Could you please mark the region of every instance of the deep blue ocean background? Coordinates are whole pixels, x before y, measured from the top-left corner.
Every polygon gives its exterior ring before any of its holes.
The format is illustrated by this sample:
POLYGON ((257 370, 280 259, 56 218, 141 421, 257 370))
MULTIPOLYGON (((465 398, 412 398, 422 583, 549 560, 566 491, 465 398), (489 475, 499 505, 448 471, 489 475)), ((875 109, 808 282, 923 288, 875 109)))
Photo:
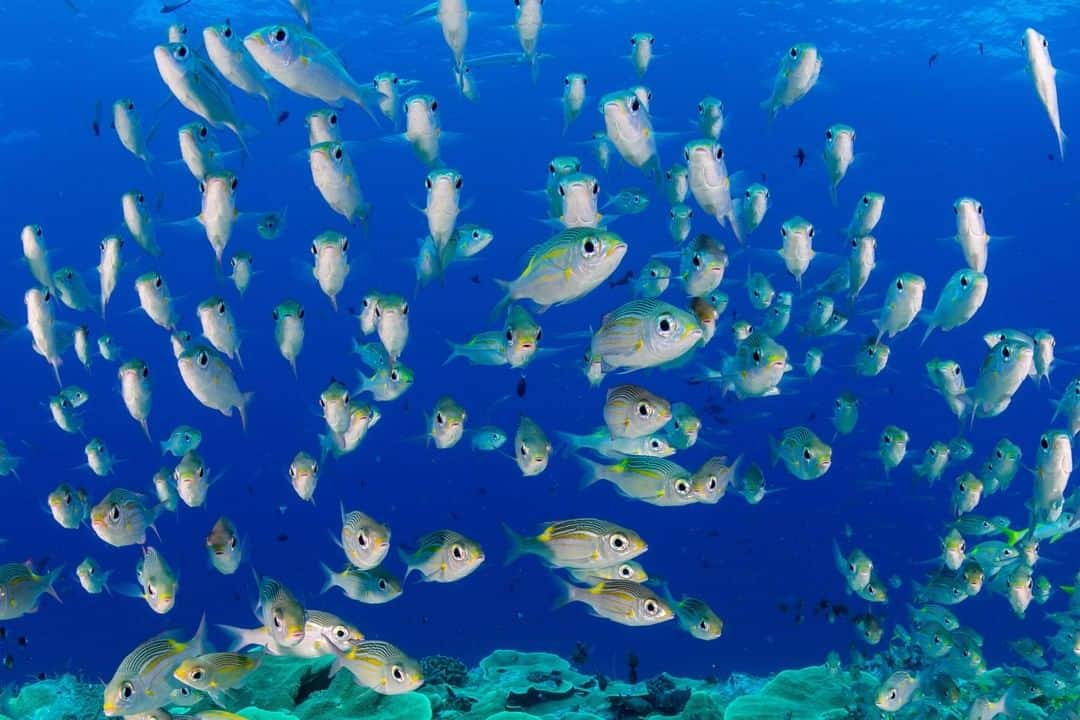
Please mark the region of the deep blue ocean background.
MULTIPOLYGON (((279 106, 291 115, 279 126, 260 100, 233 93, 242 117, 259 128, 246 163, 237 166, 239 209, 260 212, 289 207, 283 236, 264 241, 250 223, 236 231, 226 253, 252 252, 258 272, 245 298, 215 278, 213 254, 201 231, 159 227, 160 263, 126 243, 126 270, 105 318, 62 310, 59 318, 113 334, 127 358, 144 357, 153 372, 152 446, 123 409, 114 365, 96 357, 89 373, 68 353, 62 379, 90 390, 85 427, 123 459, 114 477, 98 478, 82 468, 84 437, 61 433, 45 407, 56 383, 24 331, 2 340, 0 439, 25 460, 19 475, 0 483, 0 560, 65 564, 60 604, 44 597, 40 613, 7 623, 0 653, 15 657, 0 683, 67 669, 106 678, 132 646, 167 628, 194 629, 204 611, 212 623, 252 626, 253 567, 286 582, 308 606, 335 612, 415 657, 443 652, 473 662, 498 646, 570 654, 579 640, 591 647, 590 670, 622 674, 629 651, 641 656, 641 671, 723 676, 733 671, 764 673, 817 662, 857 640, 848 618, 832 624, 813 610, 823 598, 863 612, 833 567, 830 542, 848 527, 883 575, 905 580, 884 612, 892 628, 938 547, 955 470, 933 489, 912 483, 910 469, 930 442, 952 438, 957 424, 925 380, 924 363, 935 355, 960 360, 971 385, 984 354, 981 333, 1001 326, 1053 329, 1060 348, 1080 344, 1076 315, 1080 174, 1072 157, 1059 161, 1052 129, 1023 71, 1020 34, 1030 24, 1048 37, 1055 66, 1080 73, 1080 10, 1065 1, 1026 5, 1018 15, 1010 3, 708 2, 547 2, 539 49, 549 54, 534 85, 525 66, 477 67, 479 103, 458 96, 440 29, 434 22, 406 22, 410 3, 322 0, 314 28, 360 80, 390 69, 438 98, 444 129, 462 136, 442 149, 445 163, 463 173, 469 209, 459 219, 493 227, 497 239, 473 264, 451 268, 445 281, 411 297, 411 335, 403 360, 416 371, 416 384, 401 400, 380 406, 383 418, 356 453, 325 465, 313 507, 295 497, 285 470, 296 451, 318 451, 318 394, 334 376, 352 382, 359 359, 349 351, 359 325, 346 309, 372 289, 413 295, 416 239, 424 234, 424 167, 405 146, 375 141, 392 131, 350 106, 341 112, 345 138, 368 142, 352 156, 373 213, 367 238, 325 206, 306 167, 304 114, 321 106, 279 88, 279 106), (620 161, 605 175, 583 143, 604 126, 595 106, 601 94, 635 84, 628 39, 641 30, 657 36, 657 57, 646 75, 656 130, 686 134, 660 147, 664 168, 679 159, 701 96, 722 97, 731 119, 722 137, 730 168, 766 178, 774 204, 751 246, 777 249, 781 221, 802 214, 818 227, 817 250, 845 253, 839 233, 861 193, 876 189, 888 197, 878 231, 878 262, 860 309, 877 311, 887 282, 904 270, 925 276, 929 309, 947 278, 963 265, 950 204, 964 194, 984 202, 990 234, 1011 237, 990 247, 988 301, 970 324, 920 345, 917 327, 893 340, 889 371, 875 379, 856 378, 849 367, 871 316, 853 318, 854 336, 808 342, 794 330, 806 315, 805 299, 781 340, 799 364, 810 343, 824 347, 826 372, 781 397, 741 402, 685 380, 691 371, 636 373, 622 378, 692 405, 703 419, 702 443, 674 459, 691 468, 717 453, 763 463, 774 494, 752 507, 733 493, 716 506, 658 508, 621 499, 608 484, 581 490, 579 466, 561 454, 540 477, 524 478, 507 456, 424 447, 424 413, 449 393, 467 408, 472 427, 492 423, 512 431, 523 412, 549 431, 584 432, 602 423, 603 390, 589 388, 577 364, 585 342, 557 338, 597 326, 603 314, 630 298, 630 287, 600 288, 584 300, 540 315, 547 346, 571 348, 528 367, 526 397, 515 396, 518 371, 444 363, 447 344, 501 325, 488 318, 501 293, 493 278, 515 278, 523 252, 549 236, 543 203, 523 191, 542 188, 551 157, 576 153, 606 192, 649 182, 620 161), (553 611, 558 588, 534 557, 504 568, 503 521, 522 531, 546 520, 600 516, 637 529, 651 545, 641 562, 676 591, 705 598, 727 622, 722 640, 704 644, 675 627, 627 628, 588 616, 581 604, 553 611), (161 516, 158 546, 181 575, 176 610, 162 618, 137 599, 83 594, 72 572, 86 554, 132 583, 138 547, 109 548, 88 530, 64 531, 47 514, 45 496, 61 481, 86 488, 95 502, 116 485, 152 493, 151 476, 176 459, 160 456, 157 442, 182 422, 204 431, 201 453, 213 470, 226 470, 203 508, 161 516), (473 576, 450 586, 410 582, 402 598, 381 607, 356 604, 335 590, 322 597, 319 560, 338 567, 339 500, 389 523, 398 546, 445 526, 481 541, 489 559, 473 576), (226 297, 244 333, 239 387, 256 392, 247 428, 198 404, 182 385, 166 334, 138 310, 133 278, 157 266, 177 298, 183 328, 198 331, 195 305, 212 294, 226 297), (831 401, 844 388, 862 397, 859 429, 835 443, 834 466, 822 480, 803 483, 768 465, 767 435, 802 423, 831 438, 831 401), (825 60, 819 87, 770 125, 759 104, 769 93, 779 56, 794 42, 814 42, 825 60), (310 277, 310 239, 328 228, 349 234, 352 271, 336 313, 310 277), (820 155, 825 128, 838 121, 856 127, 860 160, 840 187, 840 206, 832 207, 820 155), (203 539, 220 513, 230 516, 245 539, 251 564, 227 578, 209 568, 203 539), (306 339, 296 381, 274 345, 271 310, 288 296, 307 307, 306 339), (910 430, 912 455, 885 486, 875 457, 878 432, 890 422, 910 430), (582 116, 563 136, 560 98, 564 73, 587 72, 590 96, 582 116), (799 146, 809 155, 801 170, 791 157, 799 146)), ((43 224, 56 267, 82 269, 95 290, 99 239, 121 229, 120 195, 135 187, 160 204, 159 219, 178 220, 199 212, 199 189, 179 159, 175 128, 196 118, 168 98, 150 55, 171 22, 185 22, 193 35, 227 17, 239 32, 295 18, 284 0, 235 3, 197 0, 173 15, 161 15, 154 1, 76 0, 80 15, 63 2, 14 0, 0 4, 0 151, 3 162, 0 232, 6 237, 0 315, 24 323, 22 296, 33 280, 20 261, 18 230, 27 223, 43 224), (146 127, 159 120, 152 177, 108 128, 112 100, 134 98, 146 127), (101 137, 89 129, 97 100, 103 104, 101 137)), ((975 423, 973 470, 1002 435, 1020 444, 1029 463, 1072 367, 1054 373, 1052 390, 1026 382, 1005 415, 975 423)), ((1003 599, 986 591, 958 608, 962 620, 985 634, 990 665, 1007 660, 1006 640, 1046 631, 1040 615, 1065 603, 1062 593, 1020 622, 1003 599)), ((618 274, 638 268, 655 252, 670 250, 666 201, 653 189, 650 210, 612 225, 632 248, 618 274)), ((513 2, 476 0, 467 55, 517 51, 513 2)), ((1021 472, 1011 490, 978 508, 1025 524, 1031 476, 1021 472)), ((1057 584, 1072 581, 1079 537, 1042 549, 1056 563, 1038 566, 1057 584)), ((779 263, 746 255, 733 259, 728 278, 743 279, 748 257, 782 289, 794 289, 779 263)), ((1059 92, 1064 129, 1080 128, 1080 89, 1061 78, 1059 92)), ((703 358, 714 368, 729 350, 730 310, 703 358)), ((734 237, 695 208, 695 227, 735 246, 734 237)), ((751 312, 742 287, 724 282, 739 318, 751 312)), ((828 269, 811 266, 808 283, 823 281, 828 269)), ((665 298, 682 304, 681 289, 673 286, 665 298)))

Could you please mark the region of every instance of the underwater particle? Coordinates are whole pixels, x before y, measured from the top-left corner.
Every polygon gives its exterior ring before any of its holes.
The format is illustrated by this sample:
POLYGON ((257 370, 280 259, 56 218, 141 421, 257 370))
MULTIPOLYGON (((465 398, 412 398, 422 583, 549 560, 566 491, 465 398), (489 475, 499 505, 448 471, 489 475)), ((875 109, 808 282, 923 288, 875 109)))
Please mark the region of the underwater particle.
POLYGON ((91 124, 92 131, 96 137, 100 137, 101 133, 100 116, 101 118, 101 101, 99 98, 95 103, 94 117, 91 124))
POLYGON ((286 110, 281 112, 278 116, 276 121, 278 125, 282 124, 288 119, 290 115, 289 111, 286 110))
POLYGON ((628 677, 628 682, 634 684, 638 682, 638 676, 639 658, 637 654, 631 651, 629 652, 627 657, 628 677))
POLYGON ((518 381, 516 385, 516 393, 519 398, 524 398, 527 390, 527 384, 525 376, 521 376, 518 381))
POLYGON ((939 52, 933 52, 930 56, 928 62, 928 67, 932 67, 937 60, 939 56, 939 52))
POLYGON ((289 534, 282 532, 276 538, 277 542, 283 543, 289 541, 289 534))
POLYGON ((28 643, 28 639, 24 636, 19 636, 17 640, 17 644, 21 647, 27 647, 28 643))
POLYGON ((793 158, 797 160, 798 167, 803 167, 806 158, 806 154, 804 148, 798 147, 793 157, 793 158))

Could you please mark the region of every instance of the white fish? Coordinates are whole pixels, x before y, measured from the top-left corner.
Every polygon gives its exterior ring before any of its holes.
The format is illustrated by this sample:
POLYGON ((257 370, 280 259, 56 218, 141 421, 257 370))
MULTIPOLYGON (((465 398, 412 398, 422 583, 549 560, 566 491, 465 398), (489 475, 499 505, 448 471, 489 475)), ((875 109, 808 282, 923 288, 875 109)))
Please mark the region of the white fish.
POLYGON ((854 146, 856 135, 854 129, 847 125, 841 124, 834 124, 825 133, 826 142, 823 157, 830 180, 830 196, 834 206, 838 204, 837 191, 838 186, 855 160, 854 146))
POLYGON ((336 298, 341 291, 350 271, 347 255, 349 244, 348 238, 330 230, 315 237, 310 248, 314 258, 313 274, 321 289, 329 298, 334 309, 337 310, 336 298))
POLYGON ((191 122, 180 127, 178 135, 181 157, 185 165, 194 177, 200 182, 211 173, 219 172, 225 169, 223 162, 225 158, 233 153, 223 153, 212 130, 204 122, 191 122))
POLYGON ((446 247, 454 233, 457 217, 460 211, 460 191, 463 185, 463 178, 457 171, 445 168, 429 172, 425 180, 425 186, 427 190, 427 202, 423 211, 427 219, 429 233, 440 252, 446 247))
POLYGON ((971 269, 981 272, 985 272, 988 258, 988 246, 991 239, 986 230, 982 204, 973 198, 963 197, 955 201, 953 205, 957 229, 955 238, 962 250, 966 262, 971 269))
POLYGON ((802 278, 815 255, 812 244, 815 233, 813 225, 809 221, 797 216, 785 221, 781 228, 782 240, 782 247, 778 252, 785 264, 786 269, 796 280, 799 286, 802 287, 802 278))
POLYGON ((116 287, 121 266, 122 268, 121 251, 124 243, 122 238, 116 235, 109 235, 100 242, 100 261, 97 267, 99 278, 102 317, 104 317, 107 305, 116 287))
POLYGON ((148 439, 151 439, 148 423, 148 418, 151 410, 152 394, 149 368, 143 360, 135 359, 122 364, 118 372, 122 399, 131 417, 139 423, 148 439))
MULTIPOLYGON (((372 82, 373 86, 382 96, 378 101, 378 105, 382 113, 396 125, 398 118, 398 112, 401 90, 415 85, 417 81, 404 79, 392 72, 384 72, 375 75, 372 82)), ((340 140, 340 137, 335 139, 340 140)))
POLYGON ((89 310, 95 303, 81 275, 72 267, 62 267, 53 273, 53 285, 57 297, 66 307, 79 312, 89 310))
POLYGON ((243 42, 230 25, 217 25, 204 28, 203 33, 204 46, 209 59, 225 79, 244 92, 265 99, 272 112, 273 108, 273 99, 265 80, 265 75, 244 46, 243 42))
POLYGON ((231 360, 235 359, 242 367, 243 363, 239 353, 241 341, 233 316, 230 309, 222 298, 214 296, 200 303, 197 308, 197 314, 200 321, 203 336, 213 345, 215 349, 224 354, 231 360))
POLYGON ((167 286, 162 276, 156 272, 148 272, 136 278, 135 287, 142 309, 153 322, 163 328, 171 331, 175 329, 178 319, 173 311, 172 300, 167 286))
POLYGON ((246 409, 254 394, 250 392, 244 393, 238 389, 231 370, 222 358, 210 348, 202 345, 196 345, 182 352, 178 359, 178 365, 182 379, 189 390, 198 401, 207 407, 217 410, 227 417, 232 415, 234 406, 239 412, 242 425, 246 428, 246 409))
POLYGON ((724 149, 714 140, 693 140, 684 147, 684 155, 689 171, 689 183, 690 191, 702 209, 724 226, 730 221, 734 228, 736 221, 731 194, 732 190, 724 158, 724 149))
POLYGON ((1025 30, 1021 43, 1027 57, 1027 71, 1033 81, 1036 92, 1046 111, 1058 141, 1060 158, 1064 159, 1064 148, 1066 136, 1062 129, 1058 102, 1056 82, 1057 71, 1051 61, 1047 38, 1030 27, 1025 30))
POLYGON ((822 67, 822 59, 815 46, 803 42, 792 46, 781 59, 772 94, 769 98, 762 102, 762 107, 768 111, 770 122, 782 108, 789 107, 802 98, 813 88, 817 81, 822 67))
MULTIPOLYGON (((122 144, 130 153, 144 162, 149 172, 152 158, 146 146, 150 136, 144 136, 134 101, 130 99, 118 99, 113 104, 113 126, 122 144)), ((154 134, 152 129, 149 135, 154 134)))
POLYGON ((331 209, 345 217, 349 223, 365 223, 371 212, 371 206, 364 199, 357 175, 351 159, 341 143, 332 142, 313 145, 308 151, 310 169, 314 183, 331 209))
POLYGON ((588 79, 587 75, 580 73, 569 73, 564 78, 563 102, 564 132, 578 117, 586 99, 588 79))
POLYGON ((439 103, 433 96, 420 94, 407 97, 404 103, 405 121, 404 139, 409 142, 417 156, 426 164, 430 166, 438 165, 442 132, 438 111, 439 103))
POLYGON ((202 195, 202 205, 200 213, 197 217, 198 222, 204 227, 208 241, 213 249, 218 266, 221 266, 224 251, 231 237, 234 225, 239 213, 236 207, 236 190, 238 186, 238 178, 230 171, 222 171, 208 176, 199 184, 202 195))
POLYGON ((656 139, 648 109, 634 92, 628 90, 609 93, 600 100, 600 111, 604 118, 606 139, 612 143, 624 159, 632 166, 640 169, 649 177, 658 177, 660 173, 660 162, 657 151, 656 139))
POLYGON ((972 270, 962 270, 955 272, 943 289, 934 310, 926 321, 928 326, 923 338, 923 343, 936 327, 944 331, 949 331, 969 321, 983 304, 988 290, 988 277, 983 273, 972 270))
POLYGON ((647 70, 654 56, 653 52, 655 43, 655 37, 649 33, 636 33, 630 37, 630 41, 632 48, 630 57, 638 76, 641 77, 647 70))
POLYGON ((24 298, 27 310, 27 326, 31 334, 33 349, 48 361, 52 367, 58 384, 62 384, 60 379, 59 368, 62 363, 61 354, 71 340, 71 334, 55 321, 53 308, 55 304, 52 291, 44 288, 32 288, 26 291, 24 298))
POLYGON ((45 244, 43 230, 40 225, 26 225, 21 232, 21 240, 24 257, 34 278, 42 287, 51 288, 53 280, 49 264, 48 251, 45 244))
POLYGON ((309 146, 327 142, 343 142, 338 111, 331 109, 321 109, 311 112, 306 116, 305 121, 309 136, 309 146))
POLYGON ((149 254, 156 257, 161 253, 156 243, 154 227, 146 202, 144 194, 139 191, 129 191, 122 196, 122 206, 124 223, 128 231, 140 246, 149 254))
POLYGON ((77 357, 84 367, 89 368, 91 363, 91 356, 89 332, 87 326, 77 326, 73 332, 73 343, 75 352, 77 357))

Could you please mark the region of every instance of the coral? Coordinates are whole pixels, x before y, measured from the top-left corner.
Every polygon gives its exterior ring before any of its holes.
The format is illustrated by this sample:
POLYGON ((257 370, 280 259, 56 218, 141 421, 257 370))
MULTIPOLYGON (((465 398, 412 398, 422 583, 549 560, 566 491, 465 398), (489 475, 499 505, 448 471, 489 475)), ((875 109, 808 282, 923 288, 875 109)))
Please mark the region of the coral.
POLYGON ((439 655, 426 657, 421 659, 421 667, 426 684, 445 684, 457 687, 464 686, 468 678, 468 669, 466 665, 455 658, 439 655))
POLYGON ((869 674, 858 672, 854 678, 850 673, 832 671, 824 666, 813 666, 807 668, 783 671, 767 683, 759 692, 737 698, 726 709, 723 720, 759 720, 763 718, 788 718, 792 720, 842 720, 850 716, 850 708, 860 700, 872 694, 877 685, 877 680, 869 674))
POLYGON ((22 720, 81 720, 99 716, 102 702, 101 687, 81 682, 71 675, 63 675, 56 678, 51 678, 24 686, 0 710, 14 718, 22 720))
POLYGON ((338 720, 360 720, 364 718, 377 718, 381 720, 430 720, 433 716, 431 703, 426 695, 416 692, 401 695, 385 696, 357 685, 349 672, 341 672, 335 676, 327 689, 313 694, 293 711, 298 720, 324 720, 331 718, 338 720))

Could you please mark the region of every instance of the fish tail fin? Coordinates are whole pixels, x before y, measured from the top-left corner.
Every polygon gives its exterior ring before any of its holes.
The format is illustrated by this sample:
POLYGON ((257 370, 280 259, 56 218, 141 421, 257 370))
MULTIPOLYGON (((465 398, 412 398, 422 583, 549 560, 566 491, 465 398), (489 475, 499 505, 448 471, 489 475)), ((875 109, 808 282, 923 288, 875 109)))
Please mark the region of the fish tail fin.
POLYGON ((834 207, 838 207, 838 196, 837 189, 838 189, 836 184, 832 184, 830 187, 830 199, 834 207))
POLYGON ((1009 546, 1014 546, 1021 540, 1028 535, 1030 529, 1016 530, 1006 527, 1001 529, 1001 531, 1005 536, 1009 546))
POLYGON ((553 604, 553 609, 556 610, 561 608, 580 599, 581 593, 585 591, 576 585, 556 576, 556 582, 560 590, 560 594, 555 600, 553 604))
POLYGON ((144 418, 139 421, 139 423, 146 437, 149 442, 153 443, 153 440, 149 430, 148 422, 148 418, 144 418))
POLYGON ((534 550, 531 538, 526 537, 518 533, 514 530, 506 523, 502 523, 502 527, 508 539, 509 547, 504 563, 505 566, 509 566, 524 555, 533 554, 534 550))
POLYGON ((288 363, 294 376, 294 379, 298 379, 298 373, 296 359, 295 357, 288 359, 288 363))
POLYGON ((447 339, 447 343, 451 350, 450 354, 444 362, 444 366, 448 364, 458 357, 464 357, 464 355, 461 351, 462 346, 447 339))
POLYGON ((238 406, 238 410, 240 415, 242 425, 242 429, 246 432, 247 424, 247 409, 254 397, 254 392, 242 393, 242 399, 238 406))
POLYGON ((505 315, 509 305, 514 301, 510 290, 511 282, 499 279, 495 279, 496 284, 505 291, 504 295, 492 310, 491 317, 496 318, 505 315))
POLYGON ((237 652, 249 646, 259 646, 264 643, 258 637, 262 628, 250 629, 227 625, 217 625, 216 627, 230 638, 229 652, 237 652))
POLYGON ((595 484, 603 478, 603 471, 605 467, 603 464, 593 461, 579 455, 576 458, 584 471, 580 487, 583 489, 591 486, 595 484))
POLYGON ((58 602, 63 604, 63 602, 53 586, 59 577, 64 567, 60 566, 47 573, 44 579, 47 585, 46 592, 58 602))
POLYGON ((1068 138, 1064 131, 1060 127, 1057 131, 1057 138, 1059 146, 1059 156, 1063 162, 1065 158, 1065 147, 1067 143, 1068 138))
POLYGON ((207 628, 206 616, 204 611, 195 634, 187 645, 192 649, 192 655, 203 655, 207 646, 206 638, 207 628))
POLYGON ((335 579, 335 575, 332 569, 324 563, 319 563, 325 577, 324 583, 320 591, 321 594, 324 594, 337 584, 335 579))

